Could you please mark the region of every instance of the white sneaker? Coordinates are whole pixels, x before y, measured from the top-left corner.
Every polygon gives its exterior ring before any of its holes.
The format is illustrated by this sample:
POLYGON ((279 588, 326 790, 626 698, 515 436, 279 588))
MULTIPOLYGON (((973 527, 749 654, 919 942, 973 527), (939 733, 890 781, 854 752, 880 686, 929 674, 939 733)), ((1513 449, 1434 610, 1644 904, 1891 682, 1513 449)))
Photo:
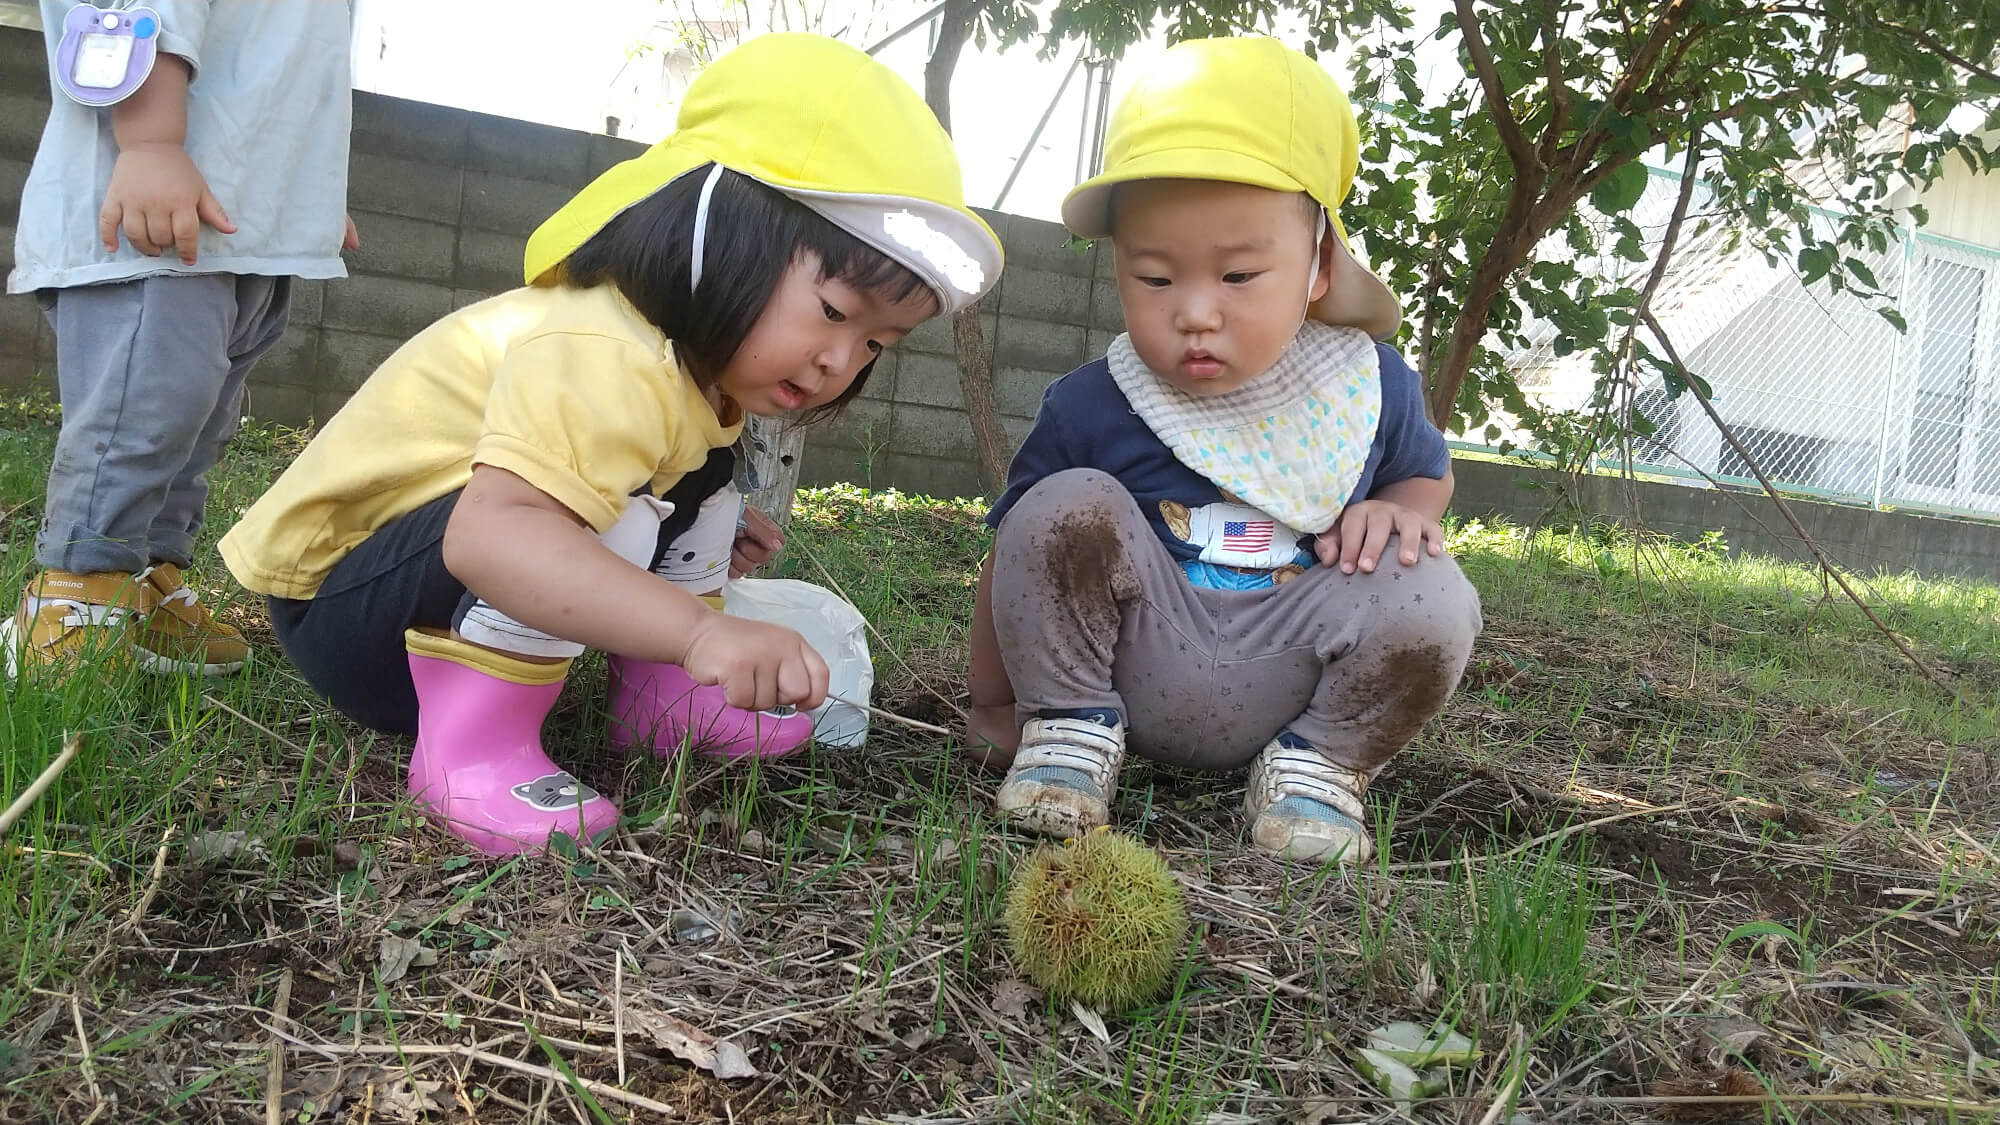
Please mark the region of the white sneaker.
POLYGON ((1293 859, 1321 861, 1350 865, 1367 861, 1374 853, 1363 801, 1368 782, 1366 774, 1338 765, 1296 735, 1282 732, 1262 750, 1251 766, 1245 808, 1254 843, 1264 850, 1293 859))
POLYGON ((1107 823, 1125 748, 1122 724, 1107 725, 1087 718, 1058 717, 1033 719, 1024 724, 1020 745, 1008 774, 998 793, 996 806, 1005 819, 1031 831, 1055 837, 1079 836, 1107 823))

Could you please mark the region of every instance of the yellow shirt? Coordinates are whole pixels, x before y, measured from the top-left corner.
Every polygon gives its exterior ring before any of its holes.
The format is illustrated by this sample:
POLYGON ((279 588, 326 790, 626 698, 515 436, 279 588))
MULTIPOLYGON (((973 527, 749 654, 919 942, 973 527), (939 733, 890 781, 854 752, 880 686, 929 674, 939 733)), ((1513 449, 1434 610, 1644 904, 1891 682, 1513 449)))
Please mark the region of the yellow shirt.
POLYGON ((394 352, 219 543, 231 573, 248 590, 291 599, 309 599, 346 553, 394 519, 467 484, 475 463, 513 472, 570 509, 601 534, 617 521, 633 491, 648 485, 658 494, 704 463, 711 449, 731 445, 742 427, 739 410, 726 425, 674 358, 670 342, 609 284, 592 288, 540 287, 513 290, 453 313, 424 330, 394 352))

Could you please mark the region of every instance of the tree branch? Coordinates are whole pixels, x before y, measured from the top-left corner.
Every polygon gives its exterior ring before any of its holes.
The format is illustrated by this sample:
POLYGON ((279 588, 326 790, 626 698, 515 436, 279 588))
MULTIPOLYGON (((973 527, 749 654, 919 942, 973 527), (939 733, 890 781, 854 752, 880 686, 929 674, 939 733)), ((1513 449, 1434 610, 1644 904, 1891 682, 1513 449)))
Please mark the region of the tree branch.
POLYGON ((1540 172, 1544 169, 1541 161, 1519 125, 1500 80, 1494 60, 1481 32, 1470 0, 1456 0, 1457 21, 1469 56, 1493 116, 1496 128, 1518 172, 1525 176, 1540 172))
POLYGON ((1538 158, 1546 167, 1559 144, 1574 104, 1573 95, 1563 80, 1561 50, 1563 29, 1559 24, 1558 0, 1545 0, 1543 15, 1544 65, 1551 116, 1538 146, 1538 158))
POLYGON ((2000 73, 1988 66, 1983 66, 1954 52, 1933 35, 1923 29, 1907 27, 1887 21, 1877 21, 1877 25, 1912 39, 1967 72, 2000 84, 2000 73))
POLYGON ((1876 628, 1926 677, 1954 698, 1959 698, 1956 690, 1918 656, 1905 641, 1886 626, 1854 589, 1845 576, 1808 532, 1758 463, 1722 419, 1698 380, 1685 366, 1669 338, 1649 308, 1641 306, 1639 314, 1696 400, 1729 446, 1750 470, 1778 510, 1816 559, 1825 574, 1831 577, 1876 628))

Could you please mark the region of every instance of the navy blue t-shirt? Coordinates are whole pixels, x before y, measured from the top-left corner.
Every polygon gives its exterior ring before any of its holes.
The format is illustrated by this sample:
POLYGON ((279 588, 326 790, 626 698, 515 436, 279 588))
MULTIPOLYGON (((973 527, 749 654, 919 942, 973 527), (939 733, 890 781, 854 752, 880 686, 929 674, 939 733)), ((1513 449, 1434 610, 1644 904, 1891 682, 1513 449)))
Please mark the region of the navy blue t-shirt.
MULTIPOLYGON (((1046 476, 1071 468, 1094 468, 1114 476, 1131 493, 1172 555, 1184 564, 1198 559, 1202 547, 1183 538, 1168 525, 1166 504, 1191 511, 1229 499, 1215 483, 1179 461, 1135 413, 1111 374, 1106 360, 1100 357, 1052 383, 1045 393, 1032 430, 1012 461, 1007 488, 986 517, 988 525, 996 528, 1021 495, 1046 476)), ((1348 503, 1370 496, 1389 484, 1415 477, 1442 479, 1450 467, 1449 451, 1442 434, 1428 421, 1420 377, 1393 348, 1377 343, 1382 395, 1379 423, 1365 467, 1348 503)))

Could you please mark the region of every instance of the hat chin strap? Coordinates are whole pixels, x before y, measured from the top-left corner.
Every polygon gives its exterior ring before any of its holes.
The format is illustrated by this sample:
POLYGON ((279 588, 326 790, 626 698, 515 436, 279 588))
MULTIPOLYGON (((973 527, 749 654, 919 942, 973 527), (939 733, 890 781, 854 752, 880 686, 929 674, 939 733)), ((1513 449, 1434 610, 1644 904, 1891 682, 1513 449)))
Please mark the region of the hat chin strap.
POLYGON ((700 191, 693 221, 690 274, 690 296, 697 291, 702 278, 705 253, 706 231, 713 192, 724 169, 718 161, 712 165, 700 191))

